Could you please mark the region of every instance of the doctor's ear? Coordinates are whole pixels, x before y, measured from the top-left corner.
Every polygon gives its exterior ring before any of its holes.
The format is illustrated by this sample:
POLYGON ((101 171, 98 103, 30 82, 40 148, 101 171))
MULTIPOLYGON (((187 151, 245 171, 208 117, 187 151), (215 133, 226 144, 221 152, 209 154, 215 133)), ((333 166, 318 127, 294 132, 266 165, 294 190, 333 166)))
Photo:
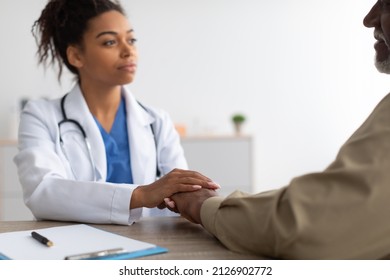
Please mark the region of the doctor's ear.
POLYGON ((84 65, 83 64, 81 57, 81 51, 79 47, 77 46, 72 45, 67 47, 67 58, 69 63, 76 68, 80 68, 84 65))

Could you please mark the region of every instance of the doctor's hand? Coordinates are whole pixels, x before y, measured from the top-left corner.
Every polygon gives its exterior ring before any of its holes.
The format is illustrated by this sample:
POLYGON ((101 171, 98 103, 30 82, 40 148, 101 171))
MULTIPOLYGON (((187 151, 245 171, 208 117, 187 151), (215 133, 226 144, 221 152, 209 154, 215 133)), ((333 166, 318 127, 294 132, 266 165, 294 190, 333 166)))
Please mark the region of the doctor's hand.
POLYGON ((155 207, 164 208, 167 202, 171 209, 176 209, 173 201, 169 199, 174 193, 189 192, 193 192, 202 189, 202 188, 214 190, 220 188, 220 186, 207 177, 198 172, 188 170, 174 169, 163 177, 151 184, 137 187, 133 192, 131 198, 130 209, 144 207, 153 208, 155 207))
POLYGON ((180 213, 181 216, 194 223, 201 224, 201 215, 200 217, 201 208, 205 200, 211 197, 217 196, 217 192, 215 190, 207 189, 201 189, 197 191, 191 193, 185 192, 187 193, 180 193, 174 194, 171 198, 175 203, 176 207, 174 211, 180 213))

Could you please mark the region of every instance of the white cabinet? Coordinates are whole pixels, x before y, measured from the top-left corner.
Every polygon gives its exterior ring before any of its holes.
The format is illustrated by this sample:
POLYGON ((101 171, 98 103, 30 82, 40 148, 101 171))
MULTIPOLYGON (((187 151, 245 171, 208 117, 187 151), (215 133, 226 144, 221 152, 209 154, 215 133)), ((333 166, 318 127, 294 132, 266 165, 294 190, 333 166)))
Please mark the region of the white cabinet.
POLYGON ((251 193, 253 192, 253 149, 252 138, 248 136, 214 136, 209 137, 183 137, 181 140, 190 169, 200 172, 222 186, 219 192, 222 195, 227 195, 236 190, 239 190, 251 193))
POLYGON ((13 161, 13 158, 17 152, 16 142, 0 140, 0 221, 32 220, 33 216, 30 210, 24 205, 22 188, 19 182, 16 166, 13 161))

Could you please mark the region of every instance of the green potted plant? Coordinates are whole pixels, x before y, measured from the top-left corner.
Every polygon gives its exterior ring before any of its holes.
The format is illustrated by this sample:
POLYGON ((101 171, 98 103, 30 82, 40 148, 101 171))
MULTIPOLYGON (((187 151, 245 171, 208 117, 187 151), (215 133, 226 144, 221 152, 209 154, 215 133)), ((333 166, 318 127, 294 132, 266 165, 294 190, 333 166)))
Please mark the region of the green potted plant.
POLYGON ((238 135, 241 134, 242 126, 246 119, 244 115, 242 114, 234 114, 232 117, 232 121, 234 125, 236 134, 238 135))

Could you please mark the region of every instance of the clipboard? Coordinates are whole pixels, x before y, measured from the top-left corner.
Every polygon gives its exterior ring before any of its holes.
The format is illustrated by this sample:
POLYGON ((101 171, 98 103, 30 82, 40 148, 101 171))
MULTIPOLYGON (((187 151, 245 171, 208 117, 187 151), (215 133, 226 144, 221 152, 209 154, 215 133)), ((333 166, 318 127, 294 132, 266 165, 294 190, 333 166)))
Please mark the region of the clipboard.
POLYGON ((63 260, 67 258, 74 257, 70 259, 99 260, 120 260, 137 258, 156 254, 167 253, 168 249, 153 244, 125 237, 102 230, 83 224, 55 227, 34 230, 49 238, 55 244, 51 247, 47 247, 30 237, 33 230, 2 233, 0 235, 0 260, 12 259, 19 260, 63 260))

